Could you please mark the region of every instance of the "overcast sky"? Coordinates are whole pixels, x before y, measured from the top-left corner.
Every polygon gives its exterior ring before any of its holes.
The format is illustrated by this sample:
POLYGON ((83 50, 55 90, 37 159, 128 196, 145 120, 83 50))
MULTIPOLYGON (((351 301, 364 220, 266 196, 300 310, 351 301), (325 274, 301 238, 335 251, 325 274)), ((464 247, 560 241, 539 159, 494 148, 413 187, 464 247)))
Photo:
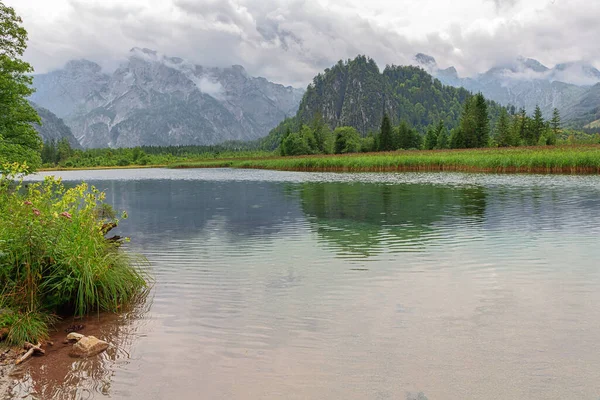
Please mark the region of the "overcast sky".
POLYGON ((497 63, 513 59, 519 55, 535 58, 550 66, 559 62, 585 60, 598 66, 600 59, 600 1, 588 0, 230 0, 4 0, 5 4, 13 6, 22 17, 31 38, 26 56, 38 73, 60 67, 71 58, 89 58, 108 68, 114 67, 132 47, 147 47, 168 55, 181 57, 208 66, 244 65, 251 75, 259 75, 280 83, 305 86, 315 74, 339 60, 365 54, 375 59, 379 65, 410 63, 415 53, 422 52, 434 56, 442 67, 454 65, 462 76, 482 71, 497 63))

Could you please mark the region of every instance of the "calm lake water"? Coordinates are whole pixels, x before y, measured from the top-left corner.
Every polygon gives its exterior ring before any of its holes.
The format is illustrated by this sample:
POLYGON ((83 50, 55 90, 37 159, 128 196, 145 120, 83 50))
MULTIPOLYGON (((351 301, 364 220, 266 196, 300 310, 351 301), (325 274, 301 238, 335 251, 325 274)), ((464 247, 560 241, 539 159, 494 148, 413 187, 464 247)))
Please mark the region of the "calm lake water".
POLYGON ((460 174, 339 174, 228 170, 145 170, 60 172, 65 181, 87 181, 106 191, 109 204, 130 214, 117 233, 132 237, 129 247, 149 257, 155 284, 145 303, 116 318, 101 317, 99 334, 115 345, 97 359, 64 361, 59 368, 40 358, 28 366, 13 395, 37 398, 188 399, 402 399, 456 400, 475 399, 600 399, 600 177, 460 174))

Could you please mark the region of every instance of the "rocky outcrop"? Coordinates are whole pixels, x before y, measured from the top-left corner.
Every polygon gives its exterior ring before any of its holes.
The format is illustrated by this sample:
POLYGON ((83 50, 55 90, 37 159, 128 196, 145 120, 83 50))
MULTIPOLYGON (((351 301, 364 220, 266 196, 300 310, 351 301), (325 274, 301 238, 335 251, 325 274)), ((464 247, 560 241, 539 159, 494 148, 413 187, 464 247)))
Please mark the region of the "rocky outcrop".
POLYGON ((241 65, 224 68, 208 68, 190 63, 178 58, 163 56, 152 50, 133 48, 125 62, 112 74, 105 74, 97 64, 83 60, 69 62, 64 69, 47 74, 34 76, 34 85, 36 92, 30 99, 61 116, 84 147, 131 147, 145 145, 201 145, 214 144, 230 140, 253 140, 267 135, 269 131, 285 118, 296 113, 303 91, 270 82, 263 78, 250 77, 241 65))
POLYGON ((352 126, 364 135, 379 130, 383 115, 387 113, 395 124, 403 120, 420 130, 443 119, 449 128, 457 125, 464 101, 471 95, 468 91, 443 85, 423 69, 412 66, 387 66, 382 72, 373 60, 364 56, 359 56, 354 59, 340 62, 316 76, 307 89, 300 105, 297 117, 301 123, 311 124, 314 119, 319 117, 333 129, 339 126, 352 126))

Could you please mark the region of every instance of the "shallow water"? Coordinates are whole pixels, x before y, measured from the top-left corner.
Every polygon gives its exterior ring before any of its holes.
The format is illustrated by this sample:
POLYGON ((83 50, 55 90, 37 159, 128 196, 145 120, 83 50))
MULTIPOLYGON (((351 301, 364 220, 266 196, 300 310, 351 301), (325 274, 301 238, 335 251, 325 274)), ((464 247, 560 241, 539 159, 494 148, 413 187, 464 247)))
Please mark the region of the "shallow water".
POLYGON ((148 256, 156 283, 145 303, 120 316, 105 316, 87 329, 115 345, 99 358, 81 361, 61 358, 56 369, 48 359, 38 358, 20 370, 14 396, 35 398, 192 399, 494 399, 598 399, 600 395, 600 245, 600 177, 462 174, 340 174, 231 170, 143 170, 60 172, 65 181, 86 180, 107 192, 108 202, 130 214, 117 233, 131 237, 131 248, 148 256))

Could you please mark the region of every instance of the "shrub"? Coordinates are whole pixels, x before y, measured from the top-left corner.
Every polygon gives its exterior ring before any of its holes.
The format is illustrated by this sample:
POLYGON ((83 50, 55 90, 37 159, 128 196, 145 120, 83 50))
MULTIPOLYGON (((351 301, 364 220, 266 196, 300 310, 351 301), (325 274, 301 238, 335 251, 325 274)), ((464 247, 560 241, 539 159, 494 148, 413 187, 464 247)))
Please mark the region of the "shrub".
POLYGON ((4 175, 0 180, 0 291, 3 295, 1 307, 8 308, 12 312, 3 314, 0 324, 10 325, 8 339, 12 343, 17 344, 27 339, 34 341, 45 336, 50 319, 48 315, 71 313, 83 315, 93 311, 116 311, 121 305, 130 301, 146 286, 145 275, 142 268, 146 261, 141 257, 132 255, 119 248, 118 243, 106 240, 107 227, 119 222, 103 203, 105 194, 83 183, 73 188, 66 188, 59 179, 48 177, 42 182, 30 184, 25 188, 20 180, 15 182, 15 168, 13 172, 4 175))

